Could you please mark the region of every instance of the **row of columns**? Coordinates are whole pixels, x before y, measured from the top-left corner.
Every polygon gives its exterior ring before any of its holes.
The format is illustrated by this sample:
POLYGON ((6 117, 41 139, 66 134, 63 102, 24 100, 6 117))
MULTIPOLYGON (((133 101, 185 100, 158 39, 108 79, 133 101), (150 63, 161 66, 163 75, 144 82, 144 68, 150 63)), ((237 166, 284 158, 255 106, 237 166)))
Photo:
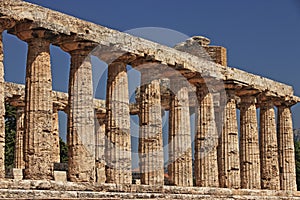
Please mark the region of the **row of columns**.
MULTIPOLYGON (((236 115, 236 103, 231 92, 228 96, 223 117, 224 125, 222 129, 220 148, 217 147, 218 135, 214 113, 213 97, 206 85, 198 85, 196 92, 199 104, 197 110, 194 164, 196 186, 242 188, 255 188, 278 189, 289 190, 296 190, 292 124, 290 107, 284 104, 278 106, 278 132, 276 130, 274 106, 271 101, 262 101, 261 106, 260 142, 259 143, 255 96, 241 96, 240 113, 240 144, 238 148, 238 135, 236 115), (222 157, 218 168, 218 148, 222 157)), ((57 144, 57 127, 53 126, 52 119, 58 117, 53 113, 51 68, 50 57, 50 38, 57 37, 44 30, 31 30, 31 24, 18 24, 15 29, 18 37, 28 43, 28 51, 26 73, 26 87, 24 115, 24 139, 25 179, 53 179, 53 162, 57 161, 52 145, 57 144)), ((95 130, 92 83, 92 70, 91 63, 87 56, 94 44, 83 42, 65 42, 60 44, 61 48, 71 54, 71 64, 69 82, 68 134, 67 139, 69 150, 69 163, 68 176, 69 180, 77 182, 95 182, 96 160, 98 165, 103 166, 101 152, 95 153, 95 140, 100 141, 99 137, 104 135, 93 134, 95 130)), ((107 86, 105 140, 106 182, 111 183, 130 184, 132 179, 131 170, 131 151, 128 83, 125 63, 117 61, 109 65, 107 86)), ((159 80, 153 80, 141 87, 140 108, 140 134, 139 147, 141 178, 142 184, 157 185, 163 184, 164 174, 160 88, 159 80)), ((192 156, 189 119, 188 91, 186 87, 176 87, 176 92, 172 95, 170 103, 170 115, 169 148, 170 162, 168 169, 172 184, 183 186, 193 186, 192 169, 192 156)), ((4 144, 4 120, 0 120, 0 158, 4 158, 3 154, 4 144)), ((3 75, 3 49, 1 40, 0 51, 0 84, 4 84, 3 75)), ((0 111, 4 112, 4 87, 0 89, 0 111)), ((4 162, 0 159, 0 175, 4 175, 4 162)), ((23 164, 20 160, 15 162, 21 168, 23 164)))

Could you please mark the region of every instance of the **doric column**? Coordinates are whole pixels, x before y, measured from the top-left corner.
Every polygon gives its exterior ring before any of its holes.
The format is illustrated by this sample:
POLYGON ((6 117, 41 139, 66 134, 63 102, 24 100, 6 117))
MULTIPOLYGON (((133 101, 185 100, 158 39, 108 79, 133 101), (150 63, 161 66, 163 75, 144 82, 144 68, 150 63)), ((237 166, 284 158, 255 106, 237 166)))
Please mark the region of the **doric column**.
POLYGON ((240 188, 240 170, 239 147, 239 141, 237 119, 235 94, 233 90, 227 90, 226 93, 224 92, 221 97, 225 102, 223 117, 223 121, 222 126, 223 124, 220 140, 220 149, 219 168, 220 186, 227 188, 240 188))
POLYGON ((129 100, 128 87, 128 80, 127 76, 126 63, 120 62, 115 62, 110 64, 108 68, 107 90, 106 99, 106 117, 107 121, 106 128, 106 147, 105 156, 107 164, 106 171, 106 182, 110 183, 123 184, 132 184, 131 161, 131 148, 130 125, 129 100))
POLYGON ((71 57, 71 63, 69 79, 69 96, 68 103, 69 107, 68 114, 68 131, 67 135, 68 153, 68 180, 75 182, 95 182, 95 128, 94 119, 93 96, 92 71, 92 66, 89 54, 89 52, 93 49, 94 45, 88 42, 72 42, 68 43, 66 42, 61 45, 62 49, 70 53, 71 57))
POLYGON ((23 143, 24 137, 23 139, 24 133, 24 107, 16 107, 16 134, 15 141, 14 164, 14 168, 23 169, 25 168, 24 158, 23 154, 24 148, 23 149, 24 141, 23 143))
POLYGON ((105 183, 106 179, 105 168, 106 163, 105 162, 105 120, 100 118, 98 118, 95 122, 96 133, 95 140, 95 148, 96 166, 96 182, 99 183, 105 183))
POLYGON ((293 191, 297 190, 296 180, 295 161, 294 144, 293 133, 292 114, 290 108, 291 105, 286 104, 282 103, 278 108, 278 133, 277 131, 278 136, 279 158, 280 180, 280 189, 283 190, 293 190, 293 191))
POLYGON ((5 176, 5 160, 4 162, 5 154, 5 118, 4 120, 5 112, 5 106, 4 81, 4 68, 3 61, 4 57, 3 52, 2 33, 4 30, 10 28, 14 26, 14 22, 11 20, 6 18, 0 17, 0 178, 4 178, 5 176))
POLYGON ((53 112, 53 136, 54 140, 53 147, 53 154, 52 152, 53 158, 53 162, 56 163, 60 163, 60 152, 59 135, 59 123, 58 110, 54 105, 53 112))
POLYGON ((261 172, 261 189, 279 190, 280 188, 279 176, 278 153, 277 135, 276 130, 275 112, 274 108, 274 104, 272 100, 267 97, 262 97, 259 102, 260 112, 260 150, 261 172))
POLYGON ((206 85, 197 86, 198 107, 196 119, 197 128, 195 138, 195 162, 194 167, 196 182, 196 186, 209 187, 218 187, 219 185, 218 175, 217 152, 218 135, 215 122, 214 111, 213 98, 206 85))
POLYGON ((261 189, 260 174, 260 159, 258 137, 258 130, 256 110, 256 98, 253 96, 242 96, 240 106, 240 152, 241 184, 241 188, 252 189, 261 189))
MULTIPOLYGON (((149 82, 146 81, 142 72, 142 83, 146 84, 141 85, 140 92, 140 117, 140 123, 139 146, 139 152, 141 179, 141 184, 152 185, 164 185, 164 162, 163 153, 162 130, 161 105, 160 83, 159 80, 153 80, 149 82)), ((145 74, 149 75, 148 73, 145 74)))
POLYGON ((189 101, 189 94, 188 87, 182 86, 183 82, 176 80, 171 80, 171 89, 173 93, 171 95, 170 107, 169 118, 169 159, 168 172, 170 179, 171 184, 179 186, 193 186, 193 177, 192 162, 191 135, 190 124, 189 101))
POLYGON ((26 73, 25 100, 25 118, 24 122, 25 128, 25 142, 24 146, 25 160, 25 179, 53 179, 53 163, 52 154, 53 150, 52 119, 53 108, 52 95, 52 81, 50 57, 50 42, 47 37, 51 37, 51 32, 39 29, 33 30, 33 24, 29 23, 22 24, 18 24, 15 29, 18 37, 28 43, 28 51, 26 73))

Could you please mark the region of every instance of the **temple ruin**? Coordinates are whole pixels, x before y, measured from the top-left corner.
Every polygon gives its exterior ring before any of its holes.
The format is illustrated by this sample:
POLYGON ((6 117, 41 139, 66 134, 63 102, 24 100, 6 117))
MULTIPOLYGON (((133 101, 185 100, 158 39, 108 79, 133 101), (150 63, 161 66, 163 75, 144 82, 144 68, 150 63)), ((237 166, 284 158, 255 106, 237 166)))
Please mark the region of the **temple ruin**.
POLYGON ((204 37, 196 36, 171 48, 140 38, 88 22, 20 0, 1 0, 0 5, 0 33, 7 31, 28 44, 25 86, 4 81, 4 73, 2 36, 0 35, 0 106, 1 117, 5 115, 5 101, 17 108, 17 122, 14 175, 14 180, 5 178, 4 154, 5 138, 5 117, 0 118, 0 197, 9 198, 25 197, 30 198, 109 198, 206 199, 231 199, 258 198, 273 199, 300 198, 300 193, 297 192, 292 118, 291 107, 300 101, 299 97, 295 96, 292 87, 269 79, 227 66, 226 48, 210 45, 210 40, 204 37), (52 80, 50 56, 50 44, 57 46, 70 54, 71 60, 68 94, 52 91, 52 80), (91 54, 108 64, 106 100, 94 99, 93 92, 91 54), (59 163, 59 142, 58 111, 64 111, 68 116, 67 139, 69 161, 67 171, 55 171, 54 163, 59 163), (139 183, 133 183, 130 115, 139 115, 139 183), (128 64, 141 73, 141 86, 136 88, 135 103, 129 102, 127 68, 128 64), (168 184, 166 184, 162 123, 162 110, 169 111, 168 150, 168 184), (195 137, 191 133, 191 114, 195 114, 195 137))

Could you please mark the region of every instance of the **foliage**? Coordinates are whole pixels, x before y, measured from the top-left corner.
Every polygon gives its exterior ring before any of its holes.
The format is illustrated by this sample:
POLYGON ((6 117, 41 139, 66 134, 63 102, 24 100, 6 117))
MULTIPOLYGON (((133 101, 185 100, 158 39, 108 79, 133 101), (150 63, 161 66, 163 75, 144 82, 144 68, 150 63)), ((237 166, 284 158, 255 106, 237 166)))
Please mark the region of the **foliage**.
POLYGON ((299 192, 300 188, 300 141, 295 141, 295 153, 296 169, 296 173, 297 189, 299 192))
POLYGON ((63 163, 68 163, 68 149, 67 144, 63 141, 61 137, 60 138, 60 142, 59 140, 60 146, 60 162, 63 163))
POLYGON ((5 168, 8 169, 12 169, 14 164, 14 153, 15 145, 16 125, 16 108, 7 104, 5 104, 6 113, 5 114, 5 168))

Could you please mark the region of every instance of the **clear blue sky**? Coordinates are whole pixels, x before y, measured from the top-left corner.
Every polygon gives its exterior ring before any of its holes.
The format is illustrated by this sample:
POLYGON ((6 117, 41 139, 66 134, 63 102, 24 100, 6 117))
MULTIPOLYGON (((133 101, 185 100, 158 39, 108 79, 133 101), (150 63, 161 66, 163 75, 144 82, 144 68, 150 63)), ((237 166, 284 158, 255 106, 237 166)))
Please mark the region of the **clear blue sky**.
MULTIPOLYGON (((293 86, 296 94, 300 96, 300 83, 299 79, 300 65, 300 2, 296 0, 254 0, 250 1, 232 0, 187 0, 183 1, 173 0, 154 0, 150 1, 136 0, 129 0, 125 1, 117 0, 102 1, 98 0, 26 0, 35 3, 86 20, 121 31, 143 27, 158 27, 171 29, 190 36, 197 35, 204 35, 211 39, 212 44, 224 46, 228 51, 228 64, 233 67, 239 68, 248 72, 264 76, 293 86)), ((5 43, 8 47, 6 61, 9 68, 6 68, 6 80, 24 83, 24 67, 25 61, 24 52, 26 45, 10 36, 5 36, 5 43)), ((53 54, 55 69, 53 67, 54 89, 67 91, 68 67, 67 54, 62 53, 58 48, 54 48, 53 54)), ((300 106, 295 106, 293 110, 294 114, 294 128, 300 128, 300 106)))

